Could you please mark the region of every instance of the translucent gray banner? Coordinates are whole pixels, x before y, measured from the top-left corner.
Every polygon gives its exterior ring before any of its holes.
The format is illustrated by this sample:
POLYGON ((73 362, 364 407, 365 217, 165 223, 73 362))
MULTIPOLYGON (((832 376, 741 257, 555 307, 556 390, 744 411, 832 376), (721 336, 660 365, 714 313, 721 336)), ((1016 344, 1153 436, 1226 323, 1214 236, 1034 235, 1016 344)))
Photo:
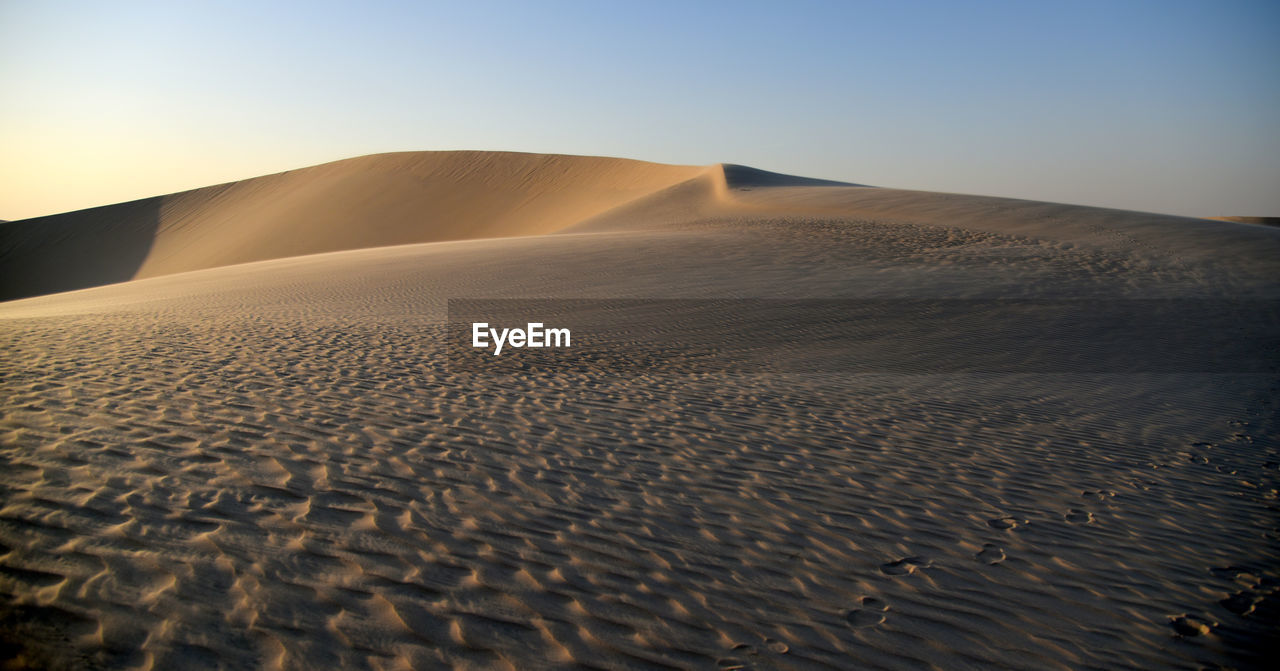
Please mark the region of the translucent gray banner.
POLYGON ((1280 302, 1195 299, 1118 300, 750 299, 568 299, 451 299, 448 308, 448 355, 452 369, 480 372, 515 373, 536 368, 623 374, 639 371, 701 372, 724 371, 821 371, 863 373, 1276 373, 1280 362, 1280 302))

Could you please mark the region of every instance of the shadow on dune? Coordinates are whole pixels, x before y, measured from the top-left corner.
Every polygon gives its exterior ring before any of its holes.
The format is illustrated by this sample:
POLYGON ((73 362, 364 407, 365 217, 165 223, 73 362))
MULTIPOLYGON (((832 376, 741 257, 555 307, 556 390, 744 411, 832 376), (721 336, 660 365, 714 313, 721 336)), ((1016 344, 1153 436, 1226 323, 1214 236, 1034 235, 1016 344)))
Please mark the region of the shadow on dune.
POLYGON ((125 203, 11 222, 0 223, 0 299, 4 301, 128 281, 133 278, 149 254, 158 229, 164 197, 154 197, 125 203))
POLYGON ((732 189, 747 189, 755 187, 794 186, 840 186, 845 187, 865 185, 829 180, 796 176, 772 172, 735 164, 722 164, 726 185, 732 189))

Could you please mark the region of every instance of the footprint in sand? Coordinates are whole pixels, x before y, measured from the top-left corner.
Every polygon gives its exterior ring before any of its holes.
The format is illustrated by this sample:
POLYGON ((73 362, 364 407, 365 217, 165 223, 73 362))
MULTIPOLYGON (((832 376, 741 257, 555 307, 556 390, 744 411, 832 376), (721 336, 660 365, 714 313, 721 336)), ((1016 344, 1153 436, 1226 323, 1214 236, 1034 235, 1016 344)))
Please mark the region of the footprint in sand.
POLYGON ((1081 510, 1073 508, 1063 516, 1066 522, 1073 524, 1090 524, 1094 522, 1094 518, 1091 512, 1081 510))
POLYGON ((927 568, 932 565, 932 561, 922 557, 917 556, 913 556, 886 563, 880 566, 880 570, 887 575, 908 575, 914 572, 917 567, 922 568, 927 568))
POLYGON ((766 638, 765 645, 767 649, 776 654, 785 654, 789 651, 789 647, 785 642, 771 638, 766 638))
POLYGON ((975 558, 989 565, 994 565, 1006 560, 1006 554, 1003 549, 996 545, 991 543, 986 543, 980 552, 976 553, 975 558))
POLYGON ((1027 522, 1011 516, 996 518, 988 520, 987 524, 993 528, 1004 530, 1013 529, 1027 522))
POLYGON ((1178 636, 1183 637, 1192 637, 1209 634, 1217 623, 1208 621, 1191 615, 1171 616, 1170 625, 1178 636))
MULTIPOLYGON (((782 641, 772 638, 765 638, 764 643, 765 649, 774 654, 786 654, 790 650, 789 645, 782 641)), ((733 653, 741 655, 756 656, 761 652, 753 645, 746 643, 739 643, 731 649, 733 653)), ((730 660, 736 658, 724 658, 730 660)))
POLYGON ((1229 611, 1237 615, 1246 616, 1250 614, 1254 611, 1257 604, 1261 599, 1257 596, 1247 591, 1240 591, 1218 602, 1229 611))
POLYGON ((845 615, 846 622, 855 629, 863 629, 878 626, 886 620, 886 614, 889 609, 888 604, 876 597, 863 597, 860 601, 860 608, 851 610, 845 615))

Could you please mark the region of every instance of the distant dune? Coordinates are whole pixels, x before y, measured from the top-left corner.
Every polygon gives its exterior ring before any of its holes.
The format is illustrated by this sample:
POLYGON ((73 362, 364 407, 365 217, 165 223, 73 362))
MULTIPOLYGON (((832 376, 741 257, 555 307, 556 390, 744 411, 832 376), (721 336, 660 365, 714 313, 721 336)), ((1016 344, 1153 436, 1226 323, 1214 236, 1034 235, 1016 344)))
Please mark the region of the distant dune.
POLYGON ((1280 217, 1254 216, 1226 216, 1222 217, 1213 217, 1210 219, 1238 223, 1256 224, 1272 226, 1280 226, 1280 217))
POLYGON ((1280 363, 1280 228, 1047 203, 856 186, 727 165, 688 167, 566 156, 452 152, 376 155, 208 188, 0 226, 0 269, 7 298, 84 288, 0 303, 0 668, 640 669, 1273 668, 1279 639, 1280 363), (575 347, 596 341, 613 359, 518 359, 500 374, 464 369, 449 354, 451 299, 599 299, 598 332, 575 332, 575 347), (1064 305, 1075 317, 1034 328, 1002 314, 1064 305), (849 312, 863 335, 897 357, 850 356, 849 312), (661 340, 609 336, 615 317, 648 326, 661 340), (686 357, 684 339, 701 330, 732 335, 686 357), (1168 306, 1173 319, 1147 320, 1151 305, 1168 306), (723 363, 740 354, 760 368, 733 369, 723 363))

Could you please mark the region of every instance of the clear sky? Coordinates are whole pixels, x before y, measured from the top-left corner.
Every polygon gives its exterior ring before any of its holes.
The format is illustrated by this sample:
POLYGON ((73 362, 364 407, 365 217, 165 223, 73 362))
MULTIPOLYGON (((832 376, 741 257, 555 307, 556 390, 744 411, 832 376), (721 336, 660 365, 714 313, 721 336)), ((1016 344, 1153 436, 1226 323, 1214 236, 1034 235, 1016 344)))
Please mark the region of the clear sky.
POLYGON ((486 149, 618 156, 672 163, 740 163, 770 170, 884 186, 1008 196, 1193 215, 1280 215, 1280 1, 1045 1, 723 2, 262 2, 81 2, 0 0, 0 219, 14 219, 155 195, 363 154, 397 150, 486 149))

